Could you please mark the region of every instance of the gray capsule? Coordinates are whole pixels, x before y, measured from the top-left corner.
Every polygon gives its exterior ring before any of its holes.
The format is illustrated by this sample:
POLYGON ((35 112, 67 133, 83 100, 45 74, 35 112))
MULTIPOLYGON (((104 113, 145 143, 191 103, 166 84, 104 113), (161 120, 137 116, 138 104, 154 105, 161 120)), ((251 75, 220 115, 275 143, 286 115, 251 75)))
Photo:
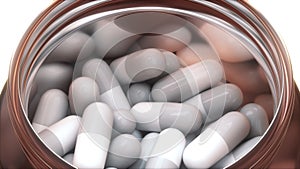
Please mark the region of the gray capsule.
POLYGON ((161 52, 157 49, 149 48, 151 49, 146 49, 138 51, 122 57, 113 61, 110 65, 110 66, 116 77, 122 85, 123 84, 128 84, 132 82, 139 82, 143 81, 159 76, 165 69, 165 58, 161 52))
POLYGON ((249 103, 241 108, 240 112, 244 114, 248 119, 250 122, 251 128, 249 133, 247 137, 249 139, 258 136, 262 136, 265 132, 267 129, 269 125, 267 114, 265 110, 259 105, 254 103, 249 103))
POLYGON ((212 123, 195 139, 185 148, 183 155, 183 159, 184 163, 187 168, 209 168, 231 151, 234 148, 247 136, 250 130, 250 124, 246 116, 241 113, 237 112, 229 112, 216 121, 212 123))
POLYGON ((151 86, 149 84, 145 83, 135 83, 137 84, 132 84, 127 91, 127 96, 128 100, 131 105, 135 105, 137 103, 141 102, 145 102, 150 101, 150 94, 151 86))
POLYGON ((49 148, 51 150, 57 154, 57 155, 62 156, 64 155, 74 148, 78 131, 80 126, 80 123, 81 117, 72 115, 64 118, 56 123, 55 123, 46 129, 45 129, 38 134, 41 139, 49 148))
POLYGON ((173 52, 177 51, 183 48, 187 45, 188 45, 192 38, 191 36, 191 32, 184 26, 167 33, 166 33, 162 30, 160 31, 159 29, 154 31, 154 32, 158 33, 155 35, 149 35, 143 36, 140 40, 139 38, 138 44, 143 48, 155 48, 162 49, 173 52))
POLYGON ((193 105, 197 107, 200 111, 204 120, 205 123, 209 123, 216 120, 221 117, 224 113, 235 110, 240 107, 243 101, 243 95, 239 87, 233 84, 222 84, 220 85, 215 87, 209 90, 203 92, 185 101, 184 103, 193 105))
POLYGON ((240 159, 252 150, 257 143, 258 143, 261 138, 262 137, 255 137, 249 140, 248 140, 237 147, 230 153, 228 154, 215 164, 212 168, 226 168, 228 167, 240 159))
POLYGON ((178 168, 180 167, 183 151, 186 143, 184 135, 178 130, 173 128, 169 128, 164 130, 160 133, 155 145, 151 153, 151 158, 149 158, 147 162, 145 167, 146 169, 159 168, 178 168))
POLYGON ((80 31, 76 31, 78 32, 75 32, 69 37, 62 42, 58 47, 53 50, 47 58, 45 62, 63 62, 74 63, 78 60, 80 60, 91 55, 94 52, 95 48, 95 43, 92 38, 88 35, 80 31))
POLYGON ((65 117, 67 115, 68 105, 68 100, 67 96, 63 91, 56 89, 50 89, 43 94, 39 103, 32 122, 32 126, 35 130, 38 133, 65 117))
POLYGON ((122 134, 130 134, 135 130, 136 126, 136 121, 134 117, 130 112, 131 111, 125 110, 116 110, 112 113, 114 113, 114 120, 113 127, 112 138, 115 138, 117 135, 122 134))
POLYGON ((36 75, 35 80, 36 83, 38 87, 38 93, 43 93, 48 90, 51 89, 59 89, 65 91, 63 92, 68 92, 68 89, 72 79, 73 69, 71 65, 62 63, 48 63, 50 64, 45 64, 40 67, 36 75))
POLYGON ((113 58, 117 57, 124 56, 131 45, 140 37, 136 35, 136 34, 128 32, 124 30, 119 27, 112 21, 108 21, 96 26, 98 27, 97 28, 92 36, 95 42, 96 46, 96 50, 97 56, 101 58, 108 57, 113 57, 113 58))
POLYGON ((107 152, 109 147, 112 129, 113 121, 113 113, 109 106, 101 102, 96 102, 89 105, 84 111, 81 122, 81 128, 77 137, 77 140, 74 152, 74 156, 73 163, 76 167, 81 168, 103 168, 107 157, 107 152))
POLYGON ((137 139, 137 138, 129 134, 122 134, 113 139, 110 145, 109 151, 106 163, 106 166, 110 167, 123 168, 127 168, 135 162, 140 155, 141 150, 141 146, 140 143, 137 139))
POLYGON ((131 112, 134 116, 136 120, 137 124, 136 128, 139 130, 146 131, 160 132, 161 131, 168 128, 175 128, 186 134, 193 132, 199 129, 202 123, 201 113, 194 106, 186 104, 179 103, 161 102, 141 102, 132 107, 131 112))
POLYGON ((82 71, 82 75, 85 76, 89 77, 93 79, 97 82, 100 91, 100 95, 99 97, 100 101, 105 103, 109 105, 113 110, 117 110, 122 109, 128 110, 130 109, 130 105, 119 83, 113 74, 110 68, 105 61, 104 61, 100 59, 91 59, 84 64, 82 71))
POLYGON ((156 82, 152 88, 151 95, 154 101, 160 101, 179 102, 188 99, 202 91, 211 87, 215 85, 220 82, 223 77, 223 69, 221 65, 217 62, 213 60, 204 60, 204 61, 182 68, 156 82))
POLYGON ((97 83, 92 79, 88 77, 79 77, 72 82, 69 89, 69 95, 70 109, 72 113, 77 115, 82 116, 84 109, 90 104, 96 101, 96 98, 99 94, 99 89, 97 83))
POLYGON ((150 133, 145 136, 144 137, 141 141, 141 152, 139 158, 134 164, 129 167, 132 169, 136 169, 145 168, 146 163, 151 156, 151 154, 159 136, 159 134, 157 133, 150 133))

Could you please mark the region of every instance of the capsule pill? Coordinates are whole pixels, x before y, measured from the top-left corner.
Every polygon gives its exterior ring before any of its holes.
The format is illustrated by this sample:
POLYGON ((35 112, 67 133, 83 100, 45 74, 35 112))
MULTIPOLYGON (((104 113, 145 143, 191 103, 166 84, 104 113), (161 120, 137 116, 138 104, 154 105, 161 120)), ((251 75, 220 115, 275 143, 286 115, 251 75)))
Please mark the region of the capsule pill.
POLYGON ((157 30, 153 32, 155 32, 161 33, 160 34, 148 35, 145 36, 140 39, 139 39, 138 43, 143 49, 148 48, 155 48, 162 49, 173 52, 177 51, 185 47, 185 45, 188 45, 191 40, 191 32, 184 26, 182 27, 172 31, 165 34, 162 34, 165 31, 161 30, 157 30))
POLYGON ((94 39, 96 46, 96 50, 95 48, 96 53, 99 58, 109 57, 114 58, 118 57, 123 56, 125 55, 128 49, 139 37, 139 36, 135 34, 122 29, 116 25, 114 21, 106 21, 108 22, 103 22, 97 25, 94 32, 91 37, 94 39))
POLYGON ((62 156, 69 152, 74 148, 78 131, 80 126, 80 122, 81 118, 78 116, 71 115, 73 116, 68 116, 40 132, 38 135, 49 148, 57 154, 57 155, 62 156))
POLYGON ((165 129, 170 128, 175 128, 179 130, 185 134, 195 131, 199 129, 202 123, 202 119, 201 114, 198 109, 193 106, 186 104, 179 103, 159 102, 141 102, 132 107, 131 112, 135 118, 137 123, 137 129, 139 130, 146 131, 159 132, 165 129))
POLYGON ((141 82, 158 76, 164 72, 166 64, 165 63, 165 58, 161 51, 157 49, 149 48, 151 49, 146 49, 135 52, 123 57, 117 59, 113 61, 110 65, 111 68, 114 73, 114 74, 121 84, 128 84, 134 82, 141 82))
POLYGON ((233 84, 223 84, 210 89, 205 91, 185 101, 184 103, 193 105, 197 107, 201 113, 203 118, 203 122, 209 123, 218 119, 225 113, 229 112, 230 111, 237 110, 238 107, 241 106, 243 100, 243 96, 242 92, 239 88, 239 87, 233 84))
POLYGON ((65 117, 67 115, 68 105, 68 99, 66 94, 62 91, 58 89, 51 89, 47 91, 42 95, 42 96, 39 103, 32 122, 32 126, 35 130, 38 133, 65 117))
POLYGON ((178 102, 183 101, 216 84, 222 80, 223 74, 223 69, 221 65, 217 62, 213 60, 204 60, 204 61, 196 63, 187 67, 182 68, 161 79, 157 82, 156 82, 152 88, 151 93, 153 100, 158 102, 161 101, 178 102))
POLYGON ((222 117, 218 120, 210 125, 195 139, 185 148, 183 155, 183 160, 185 165, 189 168, 209 168, 231 151, 235 147, 247 136, 250 130, 250 124, 247 118, 242 114, 238 112, 229 112, 222 117))
POLYGON ((48 57, 47 56, 46 62, 61 62, 74 63, 78 60, 82 60, 84 58, 89 56, 94 52, 95 48, 95 44, 92 38, 86 34, 80 31, 78 31, 74 33, 60 44, 57 48, 54 49, 48 57))
POLYGON ((267 114, 265 110, 259 105, 254 103, 249 103, 242 107, 240 111, 242 113, 247 117, 250 123, 251 127, 249 134, 247 137, 249 139, 254 137, 261 136, 264 134, 267 129, 269 125, 267 114))
POLYGON ((73 164, 80 168, 103 168, 105 165, 105 161, 107 157, 107 152, 109 147, 112 129, 113 119, 113 113, 111 109, 105 103, 96 102, 89 105, 84 111, 82 118, 81 124, 81 128, 78 134, 75 148, 74 153, 73 164))

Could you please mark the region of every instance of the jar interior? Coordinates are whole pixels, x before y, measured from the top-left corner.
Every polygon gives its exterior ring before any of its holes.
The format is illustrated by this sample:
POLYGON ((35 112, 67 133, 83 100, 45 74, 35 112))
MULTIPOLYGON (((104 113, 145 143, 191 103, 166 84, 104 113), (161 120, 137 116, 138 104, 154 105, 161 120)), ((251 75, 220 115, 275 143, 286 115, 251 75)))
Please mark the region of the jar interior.
MULTIPOLYGON (((265 56, 249 37, 232 24, 204 13, 164 7, 137 7, 111 11, 92 15, 81 19, 69 25, 59 32, 49 41, 40 58, 40 62, 33 70, 28 82, 25 102, 26 114, 31 124, 34 120, 36 111, 44 108, 39 108, 39 103, 44 93, 51 89, 58 89, 62 91, 69 97, 71 83, 82 76, 83 67, 89 61, 96 58, 101 59, 110 66, 116 60, 126 56, 135 56, 132 54, 142 50, 155 48, 160 52, 170 52, 165 55, 165 60, 170 60, 176 55, 179 67, 174 70, 159 69, 155 68, 149 72, 141 67, 137 73, 129 75, 131 82, 125 80, 119 84, 128 98, 128 90, 135 84, 147 84, 151 89, 156 82, 177 71, 207 60, 212 60, 222 65, 223 73, 218 83, 210 83, 209 87, 197 92, 193 96, 228 83, 236 85, 242 91, 243 99, 237 107, 222 113, 226 114, 231 111, 240 111, 246 104, 253 103, 260 105, 266 113, 268 126, 255 142, 247 149, 247 153, 255 147, 272 125, 272 121, 277 116, 276 109, 278 102, 278 94, 276 90, 277 84, 271 71, 271 65, 265 56)), ((226 109, 226 99, 233 99, 225 97, 224 102, 214 102, 214 99, 207 99, 208 112, 215 111, 216 103, 223 104, 222 109, 226 109)), ((202 127, 195 132, 195 136, 189 136, 194 138, 204 131, 213 122, 203 122, 202 127)), ((66 112, 67 116, 77 114, 68 104, 66 112)), ((138 67, 143 64, 138 62, 134 64, 124 61, 124 65, 138 67)), ((220 93, 212 92, 205 97, 217 98, 220 93)), ((250 138, 242 140, 232 151, 234 151, 250 138)), ((176 100, 171 102, 184 102, 190 98, 176 100)), ((146 101, 152 101, 149 92, 146 101)), ((73 147, 72 149, 64 155, 75 152, 73 147)), ((93 97, 94 102, 99 101, 99 97, 93 97)), ((131 99, 130 106, 137 104, 131 99)), ((140 133, 144 136, 149 133, 145 131, 140 133)), ((208 81, 213 81, 215 77, 211 77, 208 81)), ((109 87, 114 87, 112 83, 108 83, 109 87)), ((186 91, 181 91, 182 98, 186 91)), ((227 92, 224 87, 223 93, 227 92)), ((108 146, 105 151, 109 151, 108 146)), ((129 68, 125 70, 130 72, 129 68)))

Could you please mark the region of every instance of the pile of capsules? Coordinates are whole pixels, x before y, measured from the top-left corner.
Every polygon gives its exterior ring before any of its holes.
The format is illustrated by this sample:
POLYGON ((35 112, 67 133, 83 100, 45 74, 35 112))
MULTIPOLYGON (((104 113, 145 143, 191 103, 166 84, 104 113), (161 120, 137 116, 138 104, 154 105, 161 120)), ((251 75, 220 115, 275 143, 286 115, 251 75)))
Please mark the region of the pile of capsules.
POLYGON ((157 34, 140 34, 128 31, 125 26, 117 25, 123 22, 105 21, 100 21, 75 32, 55 48, 47 58, 37 72, 31 89, 28 110, 28 116, 33 128, 44 143, 55 153, 71 164, 79 168, 221 168, 231 165, 250 151, 258 142, 267 129, 273 114, 273 102, 269 87, 263 70, 253 57, 237 39, 209 24, 203 24, 195 29, 187 25, 180 26, 176 25, 170 31, 157 34), (205 38, 199 35, 205 34, 205 38))

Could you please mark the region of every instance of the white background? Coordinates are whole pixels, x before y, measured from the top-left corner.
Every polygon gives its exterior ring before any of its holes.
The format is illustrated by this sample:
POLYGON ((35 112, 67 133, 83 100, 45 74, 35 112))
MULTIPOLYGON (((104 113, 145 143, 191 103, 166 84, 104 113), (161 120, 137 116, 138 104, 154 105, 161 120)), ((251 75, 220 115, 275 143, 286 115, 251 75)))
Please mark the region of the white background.
MULTIPOLYGON (((0 30, 0 88, 1 90, 8 76, 9 65, 19 41, 27 28, 35 17, 53 1, 51 0, 4 0, 0 2, 0 23, 1 21, 0 30)), ((300 7, 300 1, 296 0, 287 0, 283 1, 279 0, 248 0, 251 4, 259 10, 270 22, 281 36, 285 43, 289 51, 294 71, 294 77, 299 87, 300 85, 300 46, 299 42, 300 38, 300 24, 299 20, 300 12, 299 5, 300 7)))

